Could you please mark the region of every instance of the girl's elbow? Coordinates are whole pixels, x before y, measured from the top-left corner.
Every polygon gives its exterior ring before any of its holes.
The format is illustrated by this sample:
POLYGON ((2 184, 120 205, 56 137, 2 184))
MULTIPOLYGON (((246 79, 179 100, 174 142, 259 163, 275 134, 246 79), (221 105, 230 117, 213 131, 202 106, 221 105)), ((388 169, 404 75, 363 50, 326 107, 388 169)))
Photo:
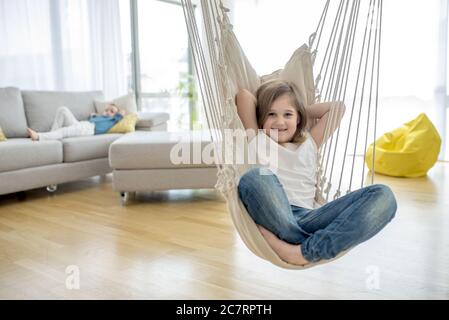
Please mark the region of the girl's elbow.
POLYGON ((246 91, 248 90, 245 89, 241 89, 237 92, 236 97, 236 99, 240 99, 246 95, 246 91))
POLYGON ((239 90, 235 96, 235 102, 237 106, 241 103, 242 100, 245 93, 244 90, 245 92, 244 88, 243 90, 239 90))
POLYGON ((236 102, 239 103, 247 101, 253 101, 253 96, 251 92, 250 92, 246 89, 240 89, 237 93, 235 97, 236 102))

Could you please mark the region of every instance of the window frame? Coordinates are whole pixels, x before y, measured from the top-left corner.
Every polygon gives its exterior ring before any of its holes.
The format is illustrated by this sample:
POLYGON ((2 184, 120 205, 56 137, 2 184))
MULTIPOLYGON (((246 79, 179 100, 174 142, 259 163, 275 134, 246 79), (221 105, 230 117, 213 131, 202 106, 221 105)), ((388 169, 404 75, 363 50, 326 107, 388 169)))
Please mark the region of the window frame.
MULTIPOLYGON (((172 97, 169 93, 143 92, 141 84, 141 75, 140 52, 139 38, 138 1, 140 0, 130 0, 131 44, 131 70, 132 86, 135 96, 138 110, 142 111, 142 98, 168 98, 172 97)), ((195 77, 193 64, 194 62, 191 52, 191 44, 189 39, 187 39, 188 43, 188 77, 195 77)), ((192 115, 196 104, 189 99, 189 127, 191 131, 193 127, 193 122, 192 115)), ((182 6, 181 1, 169 0, 153 0, 168 4, 182 6)), ((183 94, 181 98, 187 98, 188 94, 183 94)))

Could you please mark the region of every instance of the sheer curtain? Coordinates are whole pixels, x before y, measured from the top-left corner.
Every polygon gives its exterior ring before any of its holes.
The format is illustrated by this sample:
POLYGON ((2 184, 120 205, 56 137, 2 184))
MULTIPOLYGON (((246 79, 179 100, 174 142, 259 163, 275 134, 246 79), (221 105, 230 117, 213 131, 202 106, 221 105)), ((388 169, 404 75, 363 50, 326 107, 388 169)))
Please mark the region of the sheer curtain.
MULTIPOLYGON (((444 143, 447 139, 447 93, 448 89, 446 81, 447 63, 447 39, 448 35, 447 16, 447 0, 428 1, 414 0, 384 1, 381 67, 379 95, 378 136, 397 127, 414 118, 421 112, 425 112, 437 128, 444 143)), ((235 31, 247 55, 259 74, 265 74, 282 67, 296 48, 307 41, 310 34, 314 32, 326 0, 317 1, 307 0, 235 0, 228 1, 228 5, 233 11, 232 18, 235 31)), ((449 152, 443 148, 440 159, 449 160, 449 152)))
POLYGON ((102 90, 106 98, 111 98, 127 92, 127 87, 121 35, 119 0, 81 0, 77 1, 63 0, 0 0, 0 87, 15 86, 22 89, 79 91, 84 90, 102 90))

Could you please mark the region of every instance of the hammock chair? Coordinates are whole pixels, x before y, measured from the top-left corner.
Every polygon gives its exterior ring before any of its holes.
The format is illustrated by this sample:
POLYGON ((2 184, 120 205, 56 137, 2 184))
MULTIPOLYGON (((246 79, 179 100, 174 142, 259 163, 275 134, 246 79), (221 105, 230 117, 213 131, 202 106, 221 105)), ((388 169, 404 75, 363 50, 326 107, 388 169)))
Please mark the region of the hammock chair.
MULTIPOLYGON (((220 0, 200 0, 194 5, 191 0, 182 0, 183 8, 204 109, 211 137, 219 150, 233 147, 225 136, 225 129, 244 130, 235 105, 235 96, 239 89, 247 89, 254 94, 260 84, 271 79, 283 79, 294 83, 299 90, 299 98, 305 106, 322 101, 344 101, 347 110, 346 115, 335 133, 329 134, 336 125, 338 116, 332 107, 325 134, 328 138, 319 149, 316 177, 316 207, 341 196, 344 190, 348 193, 359 186, 354 183, 357 159, 361 164, 361 187, 366 186, 364 162, 368 141, 375 141, 377 116, 382 12, 382 0, 361 1, 355 0, 326 1, 318 25, 306 43, 296 50, 284 68, 264 76, 259 76, 249 62, 234 33, 228 15, 229 11, 220 0), (356 153, 364 153, 363 159, 356 153), (200 16, 197 22, 196 13, 200 16)), ((218 169, 216 189, 220 191, 225 199, 234 224, 242 240, 254 254, 280 267, 290 269, 302 269, 330 261, 326 260, 302 266, 289 264, 278 257, 265 240, 239 198, 237 188, 240 177, 253 166, 249 163, 242 163, 218 156, 216 162, 218 169)), ((374 177, 371 169, 371 184, 374 177)))

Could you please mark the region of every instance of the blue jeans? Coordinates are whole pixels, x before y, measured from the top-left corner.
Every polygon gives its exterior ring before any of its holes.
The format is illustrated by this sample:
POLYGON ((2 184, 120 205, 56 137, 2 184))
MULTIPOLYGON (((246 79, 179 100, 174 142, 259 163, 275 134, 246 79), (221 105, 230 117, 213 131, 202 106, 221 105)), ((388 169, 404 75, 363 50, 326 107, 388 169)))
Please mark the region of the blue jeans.
POLYGON ((260 174, 260 167, 248 171, 241 177, 238 188, 239 195, 248 212, 257 224, 261 225, 272 232, 280 239, 292 244, 301 244, 302 255, 310 262, 333 258, 340 253, 369 239, 379 232, 395 215, 397 208, 396 199, 390 188, 384 185, 376 184, 352 192, 316 209, 308 209, 290 205, 284 190, 275 174, 260 174))

